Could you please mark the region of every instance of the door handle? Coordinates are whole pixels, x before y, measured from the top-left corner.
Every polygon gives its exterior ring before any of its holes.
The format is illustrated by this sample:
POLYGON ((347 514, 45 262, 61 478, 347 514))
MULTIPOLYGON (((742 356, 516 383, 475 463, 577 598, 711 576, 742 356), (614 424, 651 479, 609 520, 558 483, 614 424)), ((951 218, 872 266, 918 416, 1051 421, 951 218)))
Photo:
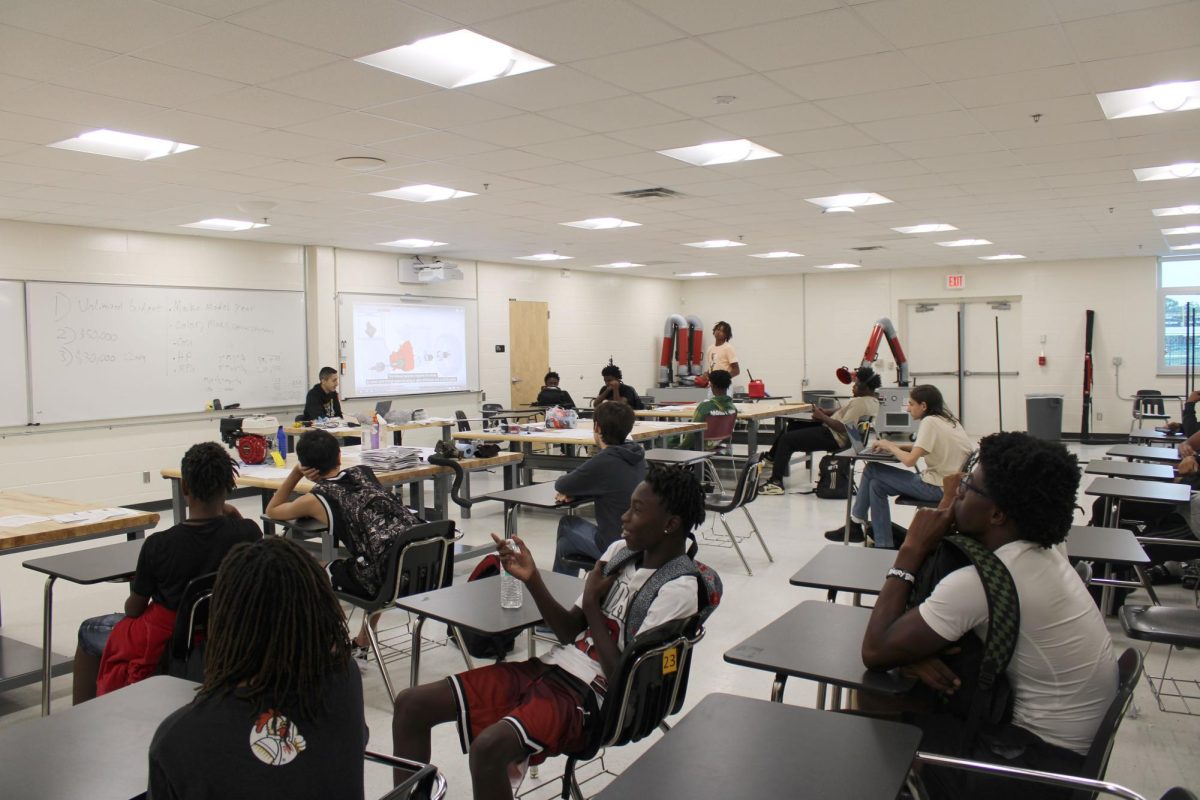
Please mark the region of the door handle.
POLYGON ((522 378, 518 377, 517 378, 513 378, 511 379, 511 383, 515 384, 521 382, 522 378))

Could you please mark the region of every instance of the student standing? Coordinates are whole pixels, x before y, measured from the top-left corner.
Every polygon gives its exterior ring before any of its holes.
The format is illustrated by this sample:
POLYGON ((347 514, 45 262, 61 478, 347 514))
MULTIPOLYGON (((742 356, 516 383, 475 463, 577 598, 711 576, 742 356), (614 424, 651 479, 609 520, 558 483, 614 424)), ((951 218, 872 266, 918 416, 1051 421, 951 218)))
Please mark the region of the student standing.
POLYGON ((319 373, 319 382, 312 387, 307 394, 302 418, 307 421, 315 420, 319 418, 342 418, 342 412, 337 391, 340 377, 336 369, 329 367, 323 367, 319 373))
POLYGON ((733 377, 737 377, 741 373, 736 352, 731 342, 733 336, 730 324, 724 321, 719 321, 713 329, 714 344, 710 346, 706 354, 705 361, 706 373, 710 375, 713 370, 725 370, 733 377))

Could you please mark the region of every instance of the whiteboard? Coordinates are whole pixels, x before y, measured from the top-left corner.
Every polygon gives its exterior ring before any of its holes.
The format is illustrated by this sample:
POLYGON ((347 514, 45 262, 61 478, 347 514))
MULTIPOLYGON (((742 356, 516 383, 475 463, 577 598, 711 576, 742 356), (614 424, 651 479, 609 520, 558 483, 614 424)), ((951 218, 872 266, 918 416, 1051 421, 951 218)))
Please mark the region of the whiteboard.
POLYGON ((338 294, 338 311, 341 361, 344 365, 343 392, 346 397, 386 397, 479 390, 477 302, 473 299, 378 295, 338 294))
POLYGON ((26 425, 29 421, 26 360, 25 301, 22 282, 0 281, 0 372, 8 386, 3 403, 0 403, 0 426, 26 425))
POLYGON ((306 366, 305 304, 302 292, 29 282, 26 286, 32 419, 38 423, 69 422, 203 411, 213 398, 247 407, 302 404, 307 387, 306 366))

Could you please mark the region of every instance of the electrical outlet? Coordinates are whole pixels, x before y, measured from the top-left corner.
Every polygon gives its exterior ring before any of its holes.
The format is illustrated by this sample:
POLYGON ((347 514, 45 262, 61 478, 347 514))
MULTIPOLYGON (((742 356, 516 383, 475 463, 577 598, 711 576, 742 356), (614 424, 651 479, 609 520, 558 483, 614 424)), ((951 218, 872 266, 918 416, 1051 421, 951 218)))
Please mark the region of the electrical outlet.
POLYGON ((149 484, 151 481, 151 473, 148 471, 144 471, 142 474, 144 484, 149 484))
POLYGON ((1098 411, 1096 414, 1096 417, 1097 421, 1103 421, 1104 416, 1103 413, 1098 411))
POLYGON ((1122 357, 1118 356, 1114 356, 1112 359, 1112 363, 1114 367, 1118 367, 1122 365, 1123 361, 1122 357))

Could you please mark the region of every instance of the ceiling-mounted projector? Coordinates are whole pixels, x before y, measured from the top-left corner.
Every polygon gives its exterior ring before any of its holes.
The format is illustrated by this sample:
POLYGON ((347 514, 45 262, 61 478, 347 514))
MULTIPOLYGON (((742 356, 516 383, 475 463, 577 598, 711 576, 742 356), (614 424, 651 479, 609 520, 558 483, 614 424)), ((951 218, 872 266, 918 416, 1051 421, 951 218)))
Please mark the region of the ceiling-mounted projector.
POLYGON ((399 274, 398 278, 400 283, 427 283, 451 280, 462 280, 465 276, 457 262, 445 261, 435 257, 424 260, 420 257, 401 257, 399 263, 399 274))

